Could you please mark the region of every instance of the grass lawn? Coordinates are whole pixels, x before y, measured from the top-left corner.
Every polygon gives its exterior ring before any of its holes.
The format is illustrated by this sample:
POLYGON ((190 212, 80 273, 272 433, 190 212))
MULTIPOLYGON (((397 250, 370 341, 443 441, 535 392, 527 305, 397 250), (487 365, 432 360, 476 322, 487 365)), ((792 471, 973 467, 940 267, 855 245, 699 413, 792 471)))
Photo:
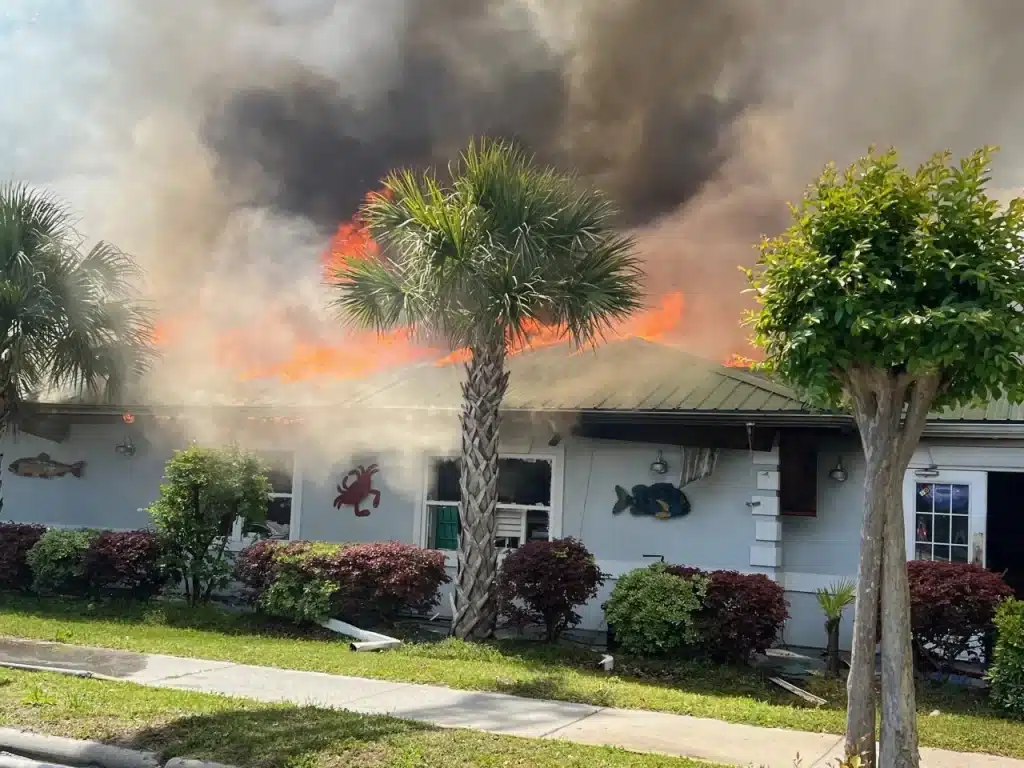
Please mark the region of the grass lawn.
POLYGON ((165 759, 177 756, 210 759, 248 768, 306 768, 435 766, 441 768, 472 766, 529 766, 533 768, 554 768, 563 766, 661 768, 712 768, 701 762, 557 742, 501 737, 460 730, 445 730, 385 717, 371 717, 316 708, 266 704, 205 694, 145 688, 131 684, 0 670, 0 723, 56 735, 90 739, 160 752, 165 759))
MULTIPOLYGON (((811 689, 830 702, 817 710, 772 685, 754 671, 699 665, 635 663, 617 655, 615 676, 595 670, 596 655, 586 649, 529 642, 502 642, 476 646, 449 640, 415 643, 382 653, 351 653, 344 642, 268 624, 257 617, 207 609, 193 611, 176 604, 158 603, 147 606, 40 599, 0 595, 0 635, 85 645, 385 679, 445 685, 456 689, 489 691, 615 707, 655 710, 757 725, 842 734, 845 728, 845 692, 840 684, 818 681, 811 689)), ((1024 722, 1004 719, 980 693, 926 684, 918 693, 922 745, 961 751, 983 752, 1024 758, 1024 722)))

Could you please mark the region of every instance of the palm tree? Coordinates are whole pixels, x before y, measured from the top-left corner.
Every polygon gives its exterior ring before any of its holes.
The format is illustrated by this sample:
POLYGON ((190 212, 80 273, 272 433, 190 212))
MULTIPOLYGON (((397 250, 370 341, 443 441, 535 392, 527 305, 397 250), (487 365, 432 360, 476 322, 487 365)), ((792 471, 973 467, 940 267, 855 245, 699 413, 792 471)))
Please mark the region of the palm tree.
POLYGON ((825 626, 827 635, 826 664, 826 675, 834 678, 839 677, 841 670, 841 661, 839 653, 839 631, 842 618, 846 608, 855 602, 856 590, 856 584, 848 580, 844 580, 836 584, 831 585, 828 589, 820 589, 816 591, 816 598, 826 618, 825 626))
POLYGON ((85 251, 70 210, 57 198, 18 182, 0 185, 0 402, 0 438, 20 421, 23 404, 38 397, 66 392, 110 399, 117 397, 128 375, 143 373, 150 359, 152 324, 145 309, 137 303, 130 282, 139 272, 131 257, 103 241, 85 251))
POLYGON ((338 306, 347 317, 363 327, 383 332, 406 326, 420 336, 471 352, 463 385, 460 535, 453 634, 464 639, 492 636, 498 612, 494 584, 497 562, 495 539, 500 408, 507 386, 506 356, 509 345, 528 344, 530 332, 540 325, 557 328, 578 346, 594 342, 614 323, 641 307, 641 271, 631 238, 614 229, 615 209, 603 195, 583 189, 575 177, 535 165, 533 159, 506 142, 472 142, 443 182, 431 171, 421 175, 399 170, 385 179, 383 192, 370 197, 360 214, 381 250, 351 255, 337 270, 338 306))

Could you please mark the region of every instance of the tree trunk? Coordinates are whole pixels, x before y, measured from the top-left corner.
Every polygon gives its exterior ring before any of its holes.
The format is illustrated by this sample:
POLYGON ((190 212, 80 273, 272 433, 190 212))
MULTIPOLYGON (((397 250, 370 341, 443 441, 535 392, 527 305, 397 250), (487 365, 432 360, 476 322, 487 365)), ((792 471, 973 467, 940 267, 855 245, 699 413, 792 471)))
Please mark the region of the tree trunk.
POLYGON ((834 679, 839 677, 841 672, 841 662, 839 650, 840 628, 841 618, 829 618, 825 625, 827 636, 826 663, 826 675, 830 678, 834 679))
POLYGON ((467 366, 467 379, 463 385, 462 434, 462 460, 460 476, 461 502, 459 509, 461 529, 455 590, 456 602, 452 633, 460 639, 481 639, 493 636, 497 618, 496 574, 497 568, 497 552, 495 548, 500 406, 507 387, 508 375, 504 369, 505 351, 503 338, 489 345, 474 346, 472 359, 467 366))
POLYGON ((847 680, 848 705, 847 712, 846 753, 848 757, 859 756, 865 768, 874 768, 876 749, 875 665, 877 638, 877 620, 881 582, 882 544, 885 516, 885 499, 892 486, 889 468, 879 459, 882 452, 866 449, 868 466, 865 484, 865 508, 861 538, 850 670, 847 680))
POLYGON ((915 685, 910 616, 910 600, 906 561, 905 529, 902 505, 897 494, 888 505, 883 548, 883 568, 884 586, 881 598, 882 718, 880 749, 882 764, 885 768, 917 768, 919 760, 915 697, 915 685))
POLYGON ((878 618, 882 613, 882 730, 878 758, 882 768, 917 768, 919 762, 908 587, 902 501, 903 478, 926 423, 928 413, 941 385, 937 374, 916 375, 896 370, 868 369, 847 370, 845 386, 854 403, 854 411, 866 459, 865 508, 858 576, 851 668, 847 683, 848 697, 846 755, 860 755, 865 768, 876 766, 874 681, 875 649, 878 639, 878 618))

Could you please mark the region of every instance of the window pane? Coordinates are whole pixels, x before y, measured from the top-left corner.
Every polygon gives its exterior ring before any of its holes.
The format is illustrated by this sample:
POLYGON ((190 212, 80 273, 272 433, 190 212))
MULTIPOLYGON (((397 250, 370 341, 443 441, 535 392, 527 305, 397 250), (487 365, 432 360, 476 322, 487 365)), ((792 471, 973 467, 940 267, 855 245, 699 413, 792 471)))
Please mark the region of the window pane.
POLYGON ((549 506, 551 502, 551 464, 548 460, 499 459, 498 498, 500 503, 549 506))
POLYGON ((276 524, 286 526, 290 524, 292 499, 287 497, 279 497, 269 499, 268 512, 267 520, 276 524))
POLYGON ((918 514, 916 518, 915 539, 919 542, 932 542, 932 516, 927 514, 918 514))
POLYGON ((432 501, 459 502, 461 498, 460 489, 460 476, 458 460, 453 459, 435 461, 428 491, 428 499, 432 501))
POLYGON ((943 513, 947 514, 950 512, 951 494, 951 485, 939 485, 937 484, 933 486, 934 504, 934 511, 937 513, 943 513))
POLYGON ((293 455, 285 452, 259 452, 258 455, 265 464, 267 468, 268 479, 273 493, 293 493, 293 488, 292 476, 293 472, 293 455))
POLYGON ((932 512, 933 484, 927 483, 917 483, 916 502, 916 510, 919 512, 932 512))
POLYGON ((915 548, 915 559, 920 560, 931 560, 931 545, 925 544, 918 544, 915 548))
POLYGON ((937 543, 946 544, 950 543, 950 517, 946 515, 936 515, 934 521, 934 536, 933 541, 937 543))
POLYGON ((951 509, 954 514, 968 514, 969 510, 969 486, 965 485, 953 485, 951 488, 951 509))
POLYGON ((946 545, 935 545, 933 551, 933 559, 943 561, 948 561, 950 558, 950 547, 946 545))
POLYGON ((515 549, 519 547, 519 537, 500 537, 495 539, 495 546, 500 549, 515 549))
POLYGON ((540 540, 548 540, 550 536, 549 531, 549 512, 541 510, 531 510, 527 513, 526 536, 527 541, 540 540))
POLYGON ((967 563, 969 558, 969 551, 967 546, 951 546, 951 558, 953 562, 967 563))
POLYGON ((952 516, 952 526, 951 543, 964 546, 968 545, 968 518, 963 516, 952 516))

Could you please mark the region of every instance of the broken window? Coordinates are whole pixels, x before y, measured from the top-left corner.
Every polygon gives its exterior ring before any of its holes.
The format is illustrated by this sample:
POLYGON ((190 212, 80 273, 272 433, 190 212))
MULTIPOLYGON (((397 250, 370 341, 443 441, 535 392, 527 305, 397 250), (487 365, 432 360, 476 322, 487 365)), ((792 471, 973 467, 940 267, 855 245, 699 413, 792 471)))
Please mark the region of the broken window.
MULTIPOLYGON (((499 458, 497 520, 495 544, 499 549, 513 549, 530 540, 547 540, 550 536, 550 517, 552 498, 552 464, 550 459, 526 457, 499 458)), ((459 533, 458 511, 461 500, 459 463, 453 459, 438 459, 432 463, 428 485, 426 508, 428 538, 427 545, 432 548, 447 550, 457 550, 459 533)))

